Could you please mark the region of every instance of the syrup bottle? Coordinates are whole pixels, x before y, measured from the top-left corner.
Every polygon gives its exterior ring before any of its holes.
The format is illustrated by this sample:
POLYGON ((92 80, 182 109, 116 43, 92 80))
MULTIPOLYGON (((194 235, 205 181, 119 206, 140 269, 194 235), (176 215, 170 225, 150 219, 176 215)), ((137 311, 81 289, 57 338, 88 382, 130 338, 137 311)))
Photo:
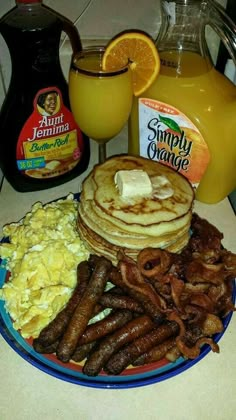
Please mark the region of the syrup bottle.
POLYGON ((10 85, 0 113, 0 165, 6 178, 15 189, 22 192, 46 189, 63 183, 77 176, 86 170, 90 156, 89 140, 81 131, 77 125, 70 110, 67 84, 60 65, 59 50, 60 39, 62 31, 68 35, 74 52, 81 49, 80 37, 74 25, 70 21, 51 9, 42 4, 42 0, 16 0, 16 6, 0 19, 0 32, 5 40, 10 52, 12 67, 10 85))

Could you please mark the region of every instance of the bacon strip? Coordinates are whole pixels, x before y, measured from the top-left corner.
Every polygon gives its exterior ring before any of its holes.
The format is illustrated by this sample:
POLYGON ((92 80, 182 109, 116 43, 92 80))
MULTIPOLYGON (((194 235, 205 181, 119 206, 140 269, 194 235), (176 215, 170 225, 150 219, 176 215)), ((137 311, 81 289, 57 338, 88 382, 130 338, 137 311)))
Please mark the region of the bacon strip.
POLYGON ((224 267, 222 263, 216 264, 208 264, 200 260, 193 260, 187 267, 185 273, 187 281, 193 284, 198 283, 205 283, 203 282, 210 283, 216 285, 221 285, 224 281, 224 267))
POLYGON ((113 269, 110 277, 111 281, 118 286, 123 288, 130 296, 140 303, 146 312, 158 326, 164 321, 164 316, 162 312, 166 307, 165 302, 158 294, 155 290, 152 285, 146 282, 138 269, 137 265, 133 260, 129 259, 130 260, 121 260, 118 265, 120 273, 116 271, 116 274, 113 269))
POLYGON ((213 339, 207 337, 203 337, 197 340, 197 341, 193 347, 190 347, 185 344, 182 337, 178 337, 177 336, 176 341, 177 346, 181 352, 186 358, 193 359, 197 358, 199 356, 202 344, 208 344, 210 345, 213 352, 215 352, 219 353, 219 348, 218 344, 215 343, 213 339))
POLYGON ((139 254, 137 258, 138 268, 143 276, 150 278, 158 278, 158 276, 166 273, 169 269, 171 265, 171 254, 167 251, 156 248, 151 248, 149 247, 142 250, 139 254))

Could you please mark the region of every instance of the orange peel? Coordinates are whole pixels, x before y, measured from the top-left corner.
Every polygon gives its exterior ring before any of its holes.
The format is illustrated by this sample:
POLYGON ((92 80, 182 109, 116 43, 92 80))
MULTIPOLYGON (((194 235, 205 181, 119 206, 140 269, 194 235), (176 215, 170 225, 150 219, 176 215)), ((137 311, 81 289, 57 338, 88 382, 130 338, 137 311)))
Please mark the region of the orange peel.
POLYGON ((107 45, 103 56, 102 65, 103 69, 107 71, 116 70, 128 64, 132 72, 133 90, 135 96, 138 96, 148 89, 155 80, 159 73, 160 69, 160 57, 153 39, 146 33, 142 31, 125 31, 115 36, 107 45))

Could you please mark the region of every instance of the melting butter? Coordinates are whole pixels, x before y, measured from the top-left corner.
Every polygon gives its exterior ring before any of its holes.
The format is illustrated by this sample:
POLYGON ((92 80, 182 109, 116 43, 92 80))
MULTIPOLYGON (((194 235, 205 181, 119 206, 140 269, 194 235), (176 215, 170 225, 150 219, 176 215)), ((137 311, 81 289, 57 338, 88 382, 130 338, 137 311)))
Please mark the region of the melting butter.
POLYGON ((151 179, 153 190, 153 195, 154 197, 162 200, 166 199, 170 197, 174 194, 174 191, 172 187, 170 182, 166 176, 160 175, 159 176, 155 176, 151 179))
POLYGON ((122 198, 128 199, 129 198, 141 196, 153 197, 162 200, 166 199, 172 196, 174 192, 170 182, 166 176, 160 175, 154 176, 150 178, 148 174, 143 170, 138 170, 121 170, 116 172, 114 179, 116 185, 122 198))
POLYGON ((137 196, 150 196, 152 193, 152 184, 150 179, 148 175, 145 171, 141 170, 121 170, 116 172, 114 179, 116 185, 119 191, 120 195, 124 198, 129 198, 137 196))

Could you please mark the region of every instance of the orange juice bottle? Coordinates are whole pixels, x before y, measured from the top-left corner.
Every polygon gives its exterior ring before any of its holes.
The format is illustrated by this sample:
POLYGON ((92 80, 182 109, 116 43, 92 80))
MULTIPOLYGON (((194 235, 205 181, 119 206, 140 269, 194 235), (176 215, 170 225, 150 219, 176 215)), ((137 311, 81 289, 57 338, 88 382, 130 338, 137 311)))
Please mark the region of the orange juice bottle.
POLYGON ((236 143, 233 136, 236 131, 236 87, 224 76, 215 69, 212 63, 204 36, 204 31, 206 24, 210 24, 222 34, 224 29, 226 35, 223 41, 227 38, 227 45, 235 61, 233 45, 236 41, 236 28, 220 7, 211 0, 203 1, 198 0, 172 1, 162 1, 163 20, 157 44, 161 60, 161 68, 160 73, 153 85, 139 98, 134 101, 129 124, 129 153, 138 154, 163 163, 173 168, 187 177, 196 189, 196 199, 208 203, 216 203, 225 197, 236 188, 236 143))

